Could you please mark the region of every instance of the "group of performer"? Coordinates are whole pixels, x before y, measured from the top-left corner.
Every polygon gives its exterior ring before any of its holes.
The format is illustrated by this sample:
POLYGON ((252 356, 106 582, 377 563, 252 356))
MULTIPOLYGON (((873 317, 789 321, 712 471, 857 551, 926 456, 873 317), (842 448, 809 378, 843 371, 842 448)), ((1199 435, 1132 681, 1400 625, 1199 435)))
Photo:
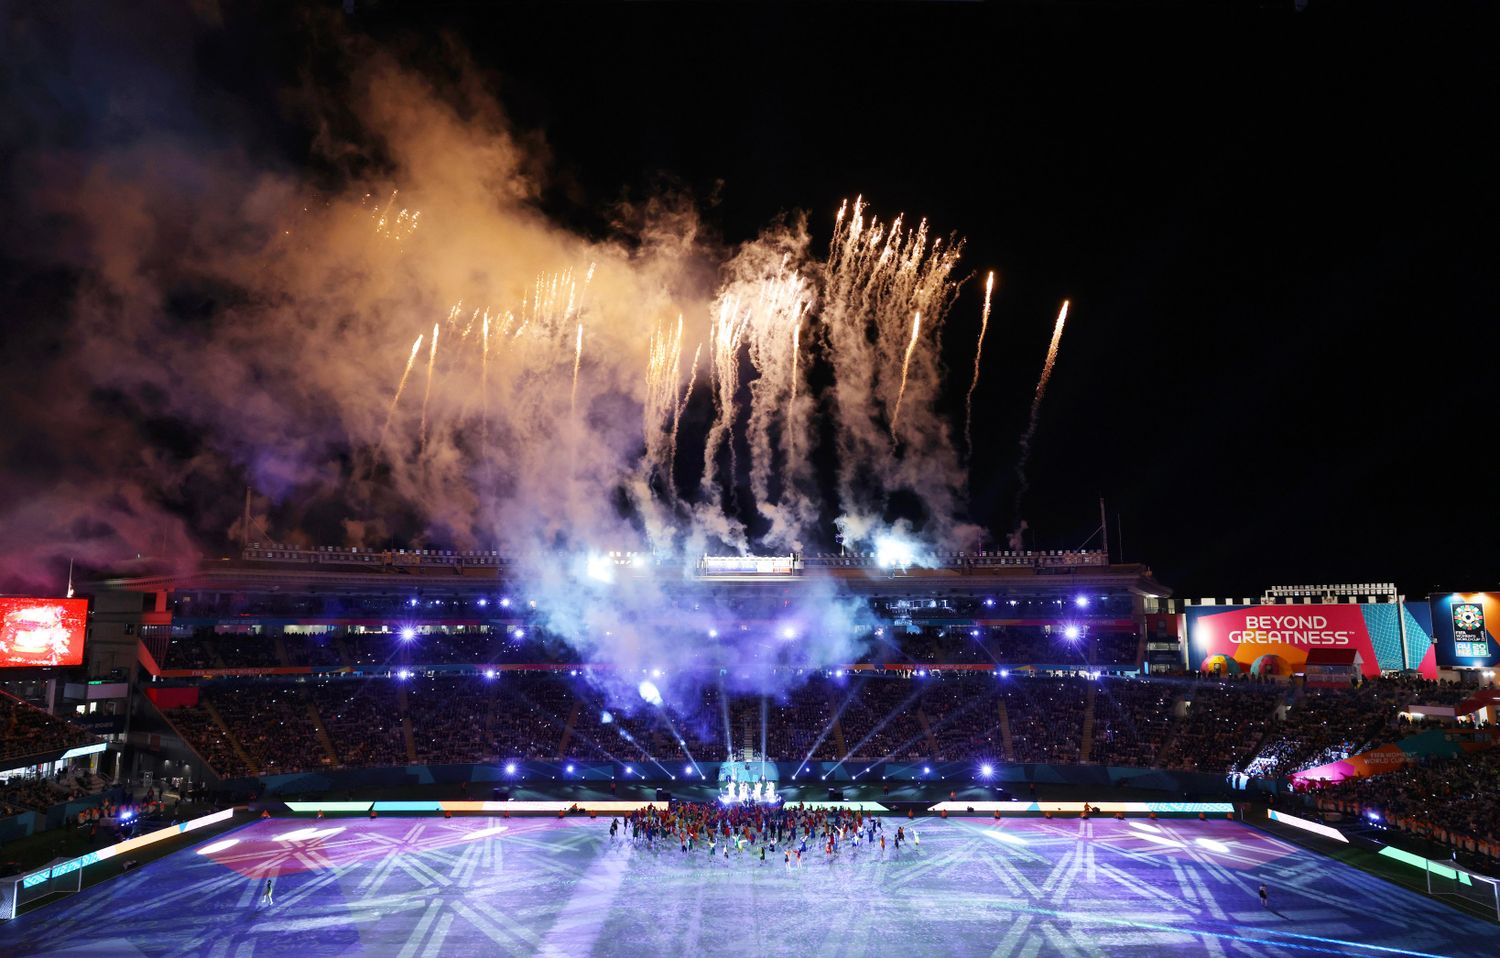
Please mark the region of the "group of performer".
POLYGON ((861 848, 878 857, 899 853, 902 843, 921 846, 915 828, 909 824, 897 827, 889 836, 881 818, 851 809, 817 809, 804 806, 727 805, 676 803, 662 810, 650 805, 609 823, 610 843, 629 843, 652 850, 676 846, 685 854, 705 849, 711 858, 751 855, 761 862, 773 861, 779 849, 786 867, 802 867, 806 857, 821 851, 828 862, 844 855, 857 859, 861 848))
POLYGON ((742 780, 737 782, 731 778, 720 795, 720 802, 726 804, 743 804, 748 803, 774 805, 779 801, 774 782, 766 781, 747 782, 742 780))

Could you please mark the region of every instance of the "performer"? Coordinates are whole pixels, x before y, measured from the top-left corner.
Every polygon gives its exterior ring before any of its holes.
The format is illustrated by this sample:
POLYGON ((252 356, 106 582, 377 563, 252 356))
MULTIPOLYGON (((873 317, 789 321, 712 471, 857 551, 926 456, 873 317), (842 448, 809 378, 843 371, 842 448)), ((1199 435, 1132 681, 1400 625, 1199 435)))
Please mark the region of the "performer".
MULTIPOLYGON (((274 880, 273 876, 267 876, 261 901, 267 905, 274 905, 273 894, 273 886, 274 880)), ((1262 886, 1262 897, 1264 901, 1264 886, 1262 886)))

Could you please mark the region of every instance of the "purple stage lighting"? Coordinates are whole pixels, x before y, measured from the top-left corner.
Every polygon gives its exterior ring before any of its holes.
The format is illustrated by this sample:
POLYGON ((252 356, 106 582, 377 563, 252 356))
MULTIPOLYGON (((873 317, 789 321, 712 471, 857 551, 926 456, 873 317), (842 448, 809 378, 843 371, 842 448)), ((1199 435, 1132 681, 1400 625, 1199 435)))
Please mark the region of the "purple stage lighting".
POLYGON ((511 775, 515 774, 516 770, 516 766, 515 763, 507 763, 505 766, 505 770, 506 774, 511 775))
POLYGON ((406 627, 400 630, 400 638, 405 641, 410 641, 414 640, 416 634, 414 628, 406 627))
POLYGON ((1064 636, 1069 640, 1077 640, 1080 636, 1081 632, 1078 626, 1074 625, 1067 625, 1064 630, 1064 636))
POLYGON ((1083 595, 1080 595, 1075 598, 1075 605, 1080 608, 1087 608, 1089 605, 1089 600, 1087 596, 1083 595))
POLYGON ((983 764, 980 770, 982 776, 987 778, 992 776, 993 772, 993 767, 989 764, 983 764))

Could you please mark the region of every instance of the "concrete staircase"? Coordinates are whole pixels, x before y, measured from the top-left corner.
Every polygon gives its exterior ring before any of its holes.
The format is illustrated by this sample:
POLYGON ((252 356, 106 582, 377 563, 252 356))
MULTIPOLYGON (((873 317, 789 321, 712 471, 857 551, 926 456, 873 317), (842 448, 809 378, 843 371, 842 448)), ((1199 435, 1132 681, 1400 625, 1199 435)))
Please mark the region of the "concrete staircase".
POLYGON ((412 764, 419 764, 415 745, 413 728, 407 707, 407 696, 405 684, 400 684, 398 688, 398 712, 400 716, 407 760, 412 764))
POLYGON ((250 769, 252 774, 259 773, 259 766, 252 761, 237 738, 230 730, 213 704, 205 698, 200 700, 203 707, 215 724, 223 733, 237 756, 246 768, 250 769))
POLYGON ((332 739, 321 720, 321 717, 314 703, 310 701, 306 703, 307 714, 316 732, 319 741, 327 757, 329 766, 338 766, 339 760, 332 739))
POLYGON ((932 732, 928 717, 923 709, 918 708, 916 715, 927 745, 928 753, 931 759, 937 760, 938 754, 938 746, 935 737, 932 732))
POLYGON ((565 724, 557 750, 559 758, 565 757, 572 737, 575 724, 582 707, 582 702, 575 699, 565 724))
POLYGON ((1015 757, 1011 728, 1009 722, 1006 704, 1003 698, 998 701, 998 713, 1004 757, 1008 763, 1014 763, 1015 757))
POLYGON ((1079 762, 1087 762, 1091 761, 1095 722, 1095 707, 1097 692, 1097 686, 1091 682, 1086 689, 1086 702, 1082 725, 1081 749, 1079 757, 1079 762))

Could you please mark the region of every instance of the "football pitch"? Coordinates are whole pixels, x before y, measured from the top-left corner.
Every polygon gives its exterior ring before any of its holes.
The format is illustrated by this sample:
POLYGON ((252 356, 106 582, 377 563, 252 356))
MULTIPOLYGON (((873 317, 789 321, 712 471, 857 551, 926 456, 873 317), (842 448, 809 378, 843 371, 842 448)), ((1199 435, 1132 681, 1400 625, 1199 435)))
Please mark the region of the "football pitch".
MULTIPOLYGON (((759 848, 712 859, 705 850, 610 841, 607 818, 390 818, 262 819, 0 925, 0 954, 45 956, 345 956, 534 955, 638 958, 715 955, 1084 956, 1493 956, 1500 953, 1500 928, 1234 821, 917 819, 918 845, 807 853, 800 867, 784 865, 782 847, 762 861, 759 848), (274 876, 273 902, 262 901, 267 875, 274 876), (1262 908, 1256 890, 1268 886, 1270 907, 1262 908)), ((887 834, 911 822, 889 818, 887 834)))

